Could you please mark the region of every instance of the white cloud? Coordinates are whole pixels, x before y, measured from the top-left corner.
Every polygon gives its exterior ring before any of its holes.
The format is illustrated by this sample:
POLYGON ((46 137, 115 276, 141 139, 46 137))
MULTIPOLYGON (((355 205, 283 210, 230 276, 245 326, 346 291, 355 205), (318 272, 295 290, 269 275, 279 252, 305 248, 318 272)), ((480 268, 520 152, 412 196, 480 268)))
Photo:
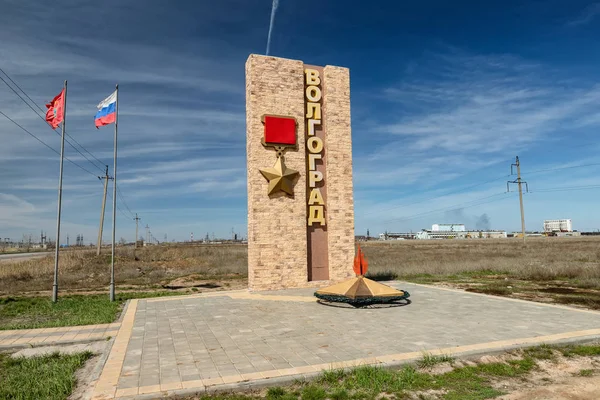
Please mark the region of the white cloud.
POLYGON ((600 13, 600 2, 596 2, 589 5, 582 10, 577 17, 574 18, 567 22, 567 25, 573 27, 578 26, 585 25, 593 21, 600 13))
MULTIPOLYGON (((472 55, 451 47, 440 54, 428 53, 416 62, 398 83, 385 87, 378 98, 378 107, 385 103, 385 113, 372 113, 369 121, 360 130, 371 136, 370 146, 355 145, 356 230, 416 230, 444 220, 444 208, 454 204, 460 204, 483 196, 505 191, 510 163, 514 162, 514 156, 525 154, 523 174, 532 187, 554 187, 558 185, 550 179, 570 173, 587 174, 585 169, 567 170, 533 174, 528 178, 527 172, 551 166, 555 168, 586 163, 586 156, 593 160, 592 145, 586 145, 585 133, 599 126, 597 106, 600 102, 600 87, 594 82, 510 55, 472 55), (585 147, 573 152, 576 160, 566 160, 567 149, 573 149, 585 147), (430 214, 418 215, 433 210, 441 210, 430 214), (569 139, 577 131, 577 138, 569 139), (541 153, 539 158, 531 153, 541 153)), ((509 213, 507 218, 500 217, 510 202, 501 196, 497 201, 467 204, 469 214, 490 214, 493 227, 509 229, 517 227, 520 221, 509 213)), ((529 200, 537 205, 534 215, 539 217, 546 208, 539 197, 529 200)))

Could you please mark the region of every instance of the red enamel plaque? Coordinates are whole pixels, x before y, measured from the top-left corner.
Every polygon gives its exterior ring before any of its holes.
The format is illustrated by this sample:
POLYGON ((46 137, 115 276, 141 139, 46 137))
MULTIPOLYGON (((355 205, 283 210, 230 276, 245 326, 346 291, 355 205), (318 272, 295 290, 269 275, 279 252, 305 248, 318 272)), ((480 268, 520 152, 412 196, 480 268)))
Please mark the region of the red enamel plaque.
POLYGON ((290 117, 268 116, 264 116, 264 140, 265 144, 279 145, 296 145, 296 120, 290 117))

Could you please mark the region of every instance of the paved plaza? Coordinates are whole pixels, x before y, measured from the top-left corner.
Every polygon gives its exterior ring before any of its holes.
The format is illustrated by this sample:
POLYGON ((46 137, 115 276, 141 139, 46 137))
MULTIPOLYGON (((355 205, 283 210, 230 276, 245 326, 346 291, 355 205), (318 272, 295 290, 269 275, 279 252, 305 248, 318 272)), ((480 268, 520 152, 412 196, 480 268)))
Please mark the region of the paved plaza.
POLYGON ((138 397, 159 397, 166 394, 180 394, 269 382, 275 384, 298 377, 313 375, 326 369, 368 364, 395 365, 420 358, 423 352, 454 354, 478 354, 529 345, 596 338, 600 337, 600 313, 560 306, 554 306, 413 284, 394 282, 393 286, 410 291, 412 304, 400 307, 368 309, 339 308, 318 304, 309 289, 254 293, 239 291, 130 301, 112 348, 94 391, 94 398, 99 399, 138 397))

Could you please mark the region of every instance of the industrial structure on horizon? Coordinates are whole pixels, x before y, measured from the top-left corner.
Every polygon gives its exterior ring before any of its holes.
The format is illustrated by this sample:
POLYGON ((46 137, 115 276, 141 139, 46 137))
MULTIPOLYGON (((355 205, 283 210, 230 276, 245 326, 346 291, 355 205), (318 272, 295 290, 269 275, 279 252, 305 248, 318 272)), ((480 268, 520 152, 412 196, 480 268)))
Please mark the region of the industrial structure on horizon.
POLYGON ((436 232, 440 231, 447 232, 465 232, 466 228, 464 224, 433 224, 431 230, 431 231, 436 232))
POLYGON ((544 220, 544 232, 548 233, 553 232, 573 232, 572 223, 572 219, 557 219, 553 220, 544 220))
MULTIPOLYGON (((424 240, 433 239, 497 239, 511 237, 522 237, 522 233, 508 233, 502 230, 467 230, 465 224, 433 224, 430 231, 425 229, 417 232, 401 233, 384 232, 379 235, 379 240, 393 240, 416 239, 424 240)), ((557 219, 555 220, 544 220, 543 232, 527 232, 525 236, 581 236, 582 232, 573 231, 571 219, 557 219)))
POLYGON ((414 239, 424 240, 435 239, 491 239, 508 238, 508 235, 506 231, 494 230, 477 230, 469 231, 464 224, 433 224, 431 230, 424 229, 418 232, 402 233, 394 233, 386 232, 379 235, 381 240, 391 240, 414 239))

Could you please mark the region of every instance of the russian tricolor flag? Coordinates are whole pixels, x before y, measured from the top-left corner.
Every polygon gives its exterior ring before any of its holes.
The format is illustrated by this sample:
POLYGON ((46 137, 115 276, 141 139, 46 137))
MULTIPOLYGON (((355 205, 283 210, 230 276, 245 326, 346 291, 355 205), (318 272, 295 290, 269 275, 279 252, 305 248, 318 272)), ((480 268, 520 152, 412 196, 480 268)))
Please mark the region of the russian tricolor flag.
POLYGON ((116 122, 116 114, 117 90, 97 105, 98 111, 95 117, 95 124, 96 128, 116 122))

